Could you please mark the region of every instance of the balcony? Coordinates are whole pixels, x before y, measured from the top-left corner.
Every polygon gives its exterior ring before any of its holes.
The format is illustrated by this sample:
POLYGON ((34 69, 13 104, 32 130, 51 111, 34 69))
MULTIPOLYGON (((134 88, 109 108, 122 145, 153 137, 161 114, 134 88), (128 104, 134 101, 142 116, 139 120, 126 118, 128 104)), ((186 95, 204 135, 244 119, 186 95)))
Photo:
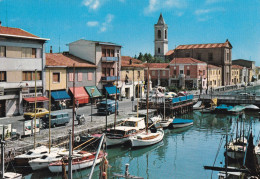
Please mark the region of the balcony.
MULTIPOLYGON (((101 80, 104 81, 116 81, 117 80, 117 76, 107 76, 105 77, 101 77, 101 80)), ((120 80, 120 78, 118 75, 118 80, 120 80)))
POLYGON ((118 62, 118 57, 101 57, 102 62, 118 62))

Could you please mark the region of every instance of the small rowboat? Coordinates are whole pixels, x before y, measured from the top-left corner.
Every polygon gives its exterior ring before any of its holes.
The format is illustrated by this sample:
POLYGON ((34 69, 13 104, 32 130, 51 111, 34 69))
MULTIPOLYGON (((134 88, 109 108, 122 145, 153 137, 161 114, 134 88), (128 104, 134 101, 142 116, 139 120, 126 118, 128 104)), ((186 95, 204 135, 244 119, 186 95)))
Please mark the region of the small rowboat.
POLYGON ((193 125, 193 120, 187 119, 175 118, 171 124, 170 126, 173 128, 180 128, 188 126, 193 125))

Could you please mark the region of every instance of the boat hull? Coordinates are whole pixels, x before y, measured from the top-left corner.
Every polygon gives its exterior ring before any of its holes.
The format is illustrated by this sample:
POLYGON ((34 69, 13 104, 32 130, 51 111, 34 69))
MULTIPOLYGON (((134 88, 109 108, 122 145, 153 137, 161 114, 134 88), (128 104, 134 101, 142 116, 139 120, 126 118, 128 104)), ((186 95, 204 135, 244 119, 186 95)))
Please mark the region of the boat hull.
POLYGON ((2 179, 22 179, 22 174, 10 172, 6 172, 5 174, 4 172, 4 178, 2 179))
POLYGON ((227 151, 227 156, 232 159, 242 160, 244 157, 245 152, 241 151, 227 151))
POLYGON ((14 161, 15 165, 18 166, 28 166, 29 165, 29 161, 35 159, 39 157, 32 157, 30 158, 15 158, 14 161))
POLYGON ((111 138, 107 137, 106 140, 106 145, 109 146, 113 146, 123 144, 127 142, 128 140, 129 142, 129 138, 125 137, 119 138, 111 138))
POLYGON ((130 138, 130 143, 132 148, 141 147, 149 146, 157 143, 161 141, 162 141, 162 140, 164 136, 164 131, 162 130, 158 130, 159 134, 159 136, 155 138, 150 140, 146 140, 138 139, 136 136, 132 138, 130 138))
MULTIPOLYGON (((77 164, 73 163, 72 166, 72 171, 77 170, 79 170, 91 167, 93 164, 94 160, 91 160, 87 161, 80 163, 77 164)), ((62 165, 49 165, 48 167, 51 172, 54 173, 61 173, 62 171, 62 165)), ((101 162, 102 158, 101 156, 100 159, 99 157, 96 161, 96 164, 99 164, 101 162)), ((66 171, 68 171, 68 165, 66 165, 66 171)))
POLYGON ((180 128, 189 126, 193 125, 193 122, 189 122, 191 123, 177 123, 173 124, 172 122, 171 126, 173 128, 180 128))

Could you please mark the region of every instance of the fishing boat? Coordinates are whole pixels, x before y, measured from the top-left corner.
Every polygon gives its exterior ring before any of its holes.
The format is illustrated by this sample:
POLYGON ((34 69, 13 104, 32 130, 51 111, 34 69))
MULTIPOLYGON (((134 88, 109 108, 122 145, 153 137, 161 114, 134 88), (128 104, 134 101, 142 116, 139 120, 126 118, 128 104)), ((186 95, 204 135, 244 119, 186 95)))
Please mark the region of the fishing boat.
MULTIPOLYGON (((59 151, 52 151, 49 153, 45 154, 39 158, 38 158, 31 160, 28 162, 30 166, 32 169, 33 170, 38 170, 46 168, 48 168, 48 166, 49 164, 57 161, 61 159, 62 157, 63 156, 59 154, 59 151)), ((59 149, 62 150, 66 150, 64 149, 59 149)))
MULTIPOLYGON (((34 159, 39 158, 48 153, 50 149, 45 146, 39 146, 41 147, 37 147, 34 149, 29 150, 27 153, 19 155, 15 157, 14 156, 14 161, 17 166, 27 166, 29 161, 34 159)), ((52 148, 53 153, 55 151, 57 151, 58 153, 59 148, 52 148)))
POLYGON ((160 125, 162 128, 166 128, 169 127, 169 126, 173 121, 175 117, 166 117, 166 118, 160 121, 160 125))
POLYGON ((197 103, 193 105, 193 110, 199 110, 204 108, 206 106, 202 105, 202 101, 198 101, 197 103))
POLYGON ((229 106, 224 104, 220 104, 222 105, 217 106, 214 111, 216 113, 229 113, 227 112, 233 108, 233 106, 229 106))
MULTIPOLYGON (((83 169, 87 168, 92 166, 96 155, 96 152, 95 152, 79 151, 81 152, 74 153, 72 156, 72 171, 83 169)), ((68 170, 68 158, 66 157, 60 160, 49 164, 48 166, 49 170, 53 173, 61 173, 62 171, 62 166, 64 162, 64 164, 67 172, 68 170)), ((100 152, 96 161, 96 163, 100 163, 103 157, 107 155, 105 152, 101 151, 100 152)))
POLYGON ((193 120, 187 119, 175 118, 171 124, 170 127, 175 128, 180 128, 188 126, 193 125, 193 120))
POLYGON ((106 144, 107 146, 111 146, 116 145, 123 144, 128 141, 130 136, 134 135, 144 129, 145 129, 145 122, 144 117, 132 117, 125 119, 121 124, 121 126, 117 126, 114 128, 108 129, 107 133, 106 134, 106 144))
POLYGON ((157 143, 161 141, 163 141, 162 140, 164 136, 164 131, 162 129, 158 129, 157 132, 153 133, 149 130, 148 131, 148 132, 145 131, 141 133, 130 137, 130 144, 132 148, 140 147, 144 147, 152 145, 157 143))
POLYGON ((244 137, 240 137, 242 138, 237 138, 227 144, 227 151, 226 153, 229 158, 234 159, 243 159, 245 154, 247 143, 247 139, 244 137))

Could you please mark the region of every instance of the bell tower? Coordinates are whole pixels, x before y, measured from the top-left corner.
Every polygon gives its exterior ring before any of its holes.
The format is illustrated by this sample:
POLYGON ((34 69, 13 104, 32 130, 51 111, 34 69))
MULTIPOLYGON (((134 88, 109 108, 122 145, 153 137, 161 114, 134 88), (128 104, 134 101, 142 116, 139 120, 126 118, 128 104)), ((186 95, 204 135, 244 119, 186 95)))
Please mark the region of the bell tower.
POLYGON ((165 55, 168 51, 168 25, 166 24, 162 15, 162 13, 161 13, 158 20, 157 24, 154 25, 154 34, 155 38, 154 43, 154 56, 157 57, 165 59, 165 55))

